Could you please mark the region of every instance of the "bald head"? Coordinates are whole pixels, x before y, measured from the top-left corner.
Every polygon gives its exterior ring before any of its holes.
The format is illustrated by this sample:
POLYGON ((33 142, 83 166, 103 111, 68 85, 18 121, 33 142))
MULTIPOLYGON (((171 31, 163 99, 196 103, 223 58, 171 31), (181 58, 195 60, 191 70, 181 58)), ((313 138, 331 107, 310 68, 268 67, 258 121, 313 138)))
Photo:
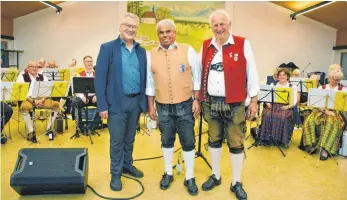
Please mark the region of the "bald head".
POLYGON ((44 58, 40 58, 38 62, 39 69, 40 68, 44 68, 45 66, 45 59, 44 58))
POLYGON ((55 61, 54 60, 50 60, 48 63, 47 68, 56 68, 59 66, 57 66, 55 61))

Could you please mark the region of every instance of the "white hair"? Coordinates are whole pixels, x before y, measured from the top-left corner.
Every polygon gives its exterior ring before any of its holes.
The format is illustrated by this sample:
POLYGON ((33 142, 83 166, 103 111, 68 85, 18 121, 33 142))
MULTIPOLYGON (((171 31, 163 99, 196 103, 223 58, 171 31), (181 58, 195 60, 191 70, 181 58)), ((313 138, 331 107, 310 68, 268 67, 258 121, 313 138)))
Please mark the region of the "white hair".
POLYGON ((176 29, 176 27, 174 21, 170 19, 165 19, 161 20, 157 23, 156 28, 157 32, 159 29, 159 27, 164 26, 169 26, 174 32, 176 29))
POLYGON ((126 15, 125 13, 121 19, 121 23, 125 22, 126 18, 130 18, 136 20, 137 24, 139 23, 139 17, 136 15, 132 13, 126 13, 126 15))
POLYGON ((342 70, 341 65, 337 64, 333 64, 329 66, 328 73, 328 77, 339 76, 337 77, 341 78, 343 77, 343 73, 342 70))
POLYGON ((224 10, 222 9, 218 9, 213 11, 212 12, 209 18, 210 25, 212 25, 212 17, 215 15, 220 14, 218 15, 223 15, 227 18, 228 22, 230 22, 230 18, 229 14, 224 10))

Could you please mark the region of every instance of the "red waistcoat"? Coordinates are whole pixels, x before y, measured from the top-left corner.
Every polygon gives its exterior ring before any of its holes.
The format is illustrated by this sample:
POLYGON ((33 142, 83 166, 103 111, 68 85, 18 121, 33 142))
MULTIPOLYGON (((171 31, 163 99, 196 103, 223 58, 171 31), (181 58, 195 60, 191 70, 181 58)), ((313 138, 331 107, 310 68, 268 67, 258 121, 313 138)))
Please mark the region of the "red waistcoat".
MULTIPOLYGON (((234 44, 231 44, 223 46, 223 59, 224 75, 225 87, 226 103, 235 103, 242 102, 246 99, 247 95, 247 81, 246 66, 247 62, 244 55, 244 44, 245 38, 237 36, 232 36, 234 40, 234 44)), ((208 39, 203 42, 202 59, 202 77, 200 90, 198 99, 201 101, 208 101, 207 86, 207 81, 211 63, 214 57, 218 50, 212 45, 210 45, 212 39, 208 39)))
MULTIPOLYGON (((79 75, 83 77, 86 77, 87 75, 85 70, 81 72, 80 73, 79 75)), ((95 71, 93 71, 93 77, 95 77, 95 71)))

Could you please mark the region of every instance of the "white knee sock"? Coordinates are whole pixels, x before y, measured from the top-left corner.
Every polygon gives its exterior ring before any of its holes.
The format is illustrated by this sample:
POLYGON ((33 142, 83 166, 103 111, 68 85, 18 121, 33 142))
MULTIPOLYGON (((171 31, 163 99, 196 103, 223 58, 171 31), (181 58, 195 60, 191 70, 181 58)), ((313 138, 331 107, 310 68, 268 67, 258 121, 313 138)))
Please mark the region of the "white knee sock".
POLYGON ((220 178, 220 166, 221 152, 221 148, 215 148, 209 147, 210 157, 211 155, 212 172, 219 181, 220 178))
POLYGON ((51 114, 50 113, 50 118, 47 125, 47 129, 46 127, 47 130, 50 129, 52 124, 55 120, 57 116, 58 112, 57 111, 53 111, 53 118, 51 114))
POLYGON ((183 151, 183 154, 185 166, 186 168, 185 179, 188 180, 192 178, 194 178, 194 168, 195 154, 195 150, 190 150, 192 151, 183 151))
POLYGON ((173 158, 174 148, 162 148, 163 153, 164 163, 165 172, 169 175, 173 175, 173 158))
POLYGON ((22 115, 24 121, 28 129, 29 133, 32 132, 33 132, 33 128, 32 121, 30 114, 26 112, 23 112, 22 115))
POLYGON ((230 157, 232 168, 232 185, 235 185, 237 181, 238 182, 241 182, 241 177, 243 164, 244 158, 244 153, 236 154, 230 153, 230 157))
POLYGON ((62 98, 61 97, 59 104, 59 108, 62 109, 66 102, 66 100, 62 98))

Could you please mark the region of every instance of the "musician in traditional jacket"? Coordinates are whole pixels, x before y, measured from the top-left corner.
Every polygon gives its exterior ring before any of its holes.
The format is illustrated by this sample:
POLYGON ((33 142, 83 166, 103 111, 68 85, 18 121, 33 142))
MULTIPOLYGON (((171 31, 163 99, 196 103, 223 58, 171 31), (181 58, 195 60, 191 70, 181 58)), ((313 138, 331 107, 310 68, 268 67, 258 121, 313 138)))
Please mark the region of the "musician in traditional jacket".
MULTIPOLYGON (((273 103, 266 103, 266 106, 263 111, 262 123, 261 126, 259 136, 260 141, 259 144, 266 145, 277 145, 281 146, 288 147, 289 143, 291 140, 292 135, 295 123, 293 113, 293 109, 299 101, 300 97, 300 93, 297 93, 297 101, 292 104, 294 105, 289 105, 276 103, 272 104, 273 103)), ((291 84, 289 81, 290 76, 290 72, 285 68, 280 68, 277 73, 278 81, 275 86, 281 88, 285 88, 290 87, 296 90, 296 86, 291 84)))
MULTIPOLYGON (((75 96, 76 96, 73 101, 72 106, 73 107, 72 114, 73 115, 75 120, 79 119, 76 121, 77 125, 81 128, 82 122, 82 108, 86 106, 93 106, 97 107, 97 98, 95 93, 88 93, 87 97, 86 94, 80 93, 76 93, 75 96)), ((95 72, 93 68, 93 58, 88 55, 83 58, 83 62, 85 67, 85 69, 76 76, 80 77, 95 77, 95 72)), ((99 117, 98 113, 94 116, 99 119, 99 117)), ((91 120, 95 121, 95 119, 89 119, 87 120, 91 120)), ((82 128, 81 131, 83 131, 82 128)))
POLYGON ((223 10, 217 10, 212 12, 210 19, 210 24, 214 37, 204 41, 200 55, 202 66, 202 77, 199 98, 201 102, 203 117, 207 121, 209 129, 208 136, 209 151, 211 155, 212 172, 208 179, 202 184, 202 190, 208 191, 221 184, 220 162, 222 143, 225 138, 227 140, 232 166, 232 180, 230 186, 230 191, 236 194, 237 199, 247 199, 247 194, 243 188, 241 181, 241 177, 244 157, 244 141, 245 117, 251 119, 256 115, 257 109, 257 100, 259 89, 259 79, 251 46, 248 40, 242 37, 232 35, 230 31, 231 27, 231 21, 227 12, 223 10), (245 114, 245 101, 247 95, 252 99, 245 114))
POLYGON ((36 135, 33 128, 33 123, 30 116, 29 112, 32 111, 33 107, 40 108, 53 109, 53 116, 51 115, 48 121, 46 135, 52 132, 51 127, 52 124, 55 120, 57 116, 59 109, 59 103, 45 97, 32 98, 33 87, 33 83, 37 81, 48 81, 47 77, 44 76, 38 72, 39 67, 36 61, 28 61, 28 63, 24 74, 18 76, 17 82, 28 82, 30 85, 26 101, 22 102, 20 108, 23 118, 28 129, 28 139, 35 143, 37 142, 36 135))
MULTIPOLYGON (((329 109, 314 109, 310 115, 305 119, 303 126, 303 138, 305 149, 308 153, 312 154, 316 153, 317 147, 320 153, 320 160, 327 160, 329 155, 333 155, 337 153, 337 152, 344 123, 341 113, 337 111, 329 109), (316 131, 319 130, 319 133, 316 131)), ((323 85, 319 87, 319 89, 336 90, 340 91, 344 89, 339 83, 343 76, 343 73, 340 65, 336 64, 332 64, 329 68, 328 74, 329 84, 323 85)))

